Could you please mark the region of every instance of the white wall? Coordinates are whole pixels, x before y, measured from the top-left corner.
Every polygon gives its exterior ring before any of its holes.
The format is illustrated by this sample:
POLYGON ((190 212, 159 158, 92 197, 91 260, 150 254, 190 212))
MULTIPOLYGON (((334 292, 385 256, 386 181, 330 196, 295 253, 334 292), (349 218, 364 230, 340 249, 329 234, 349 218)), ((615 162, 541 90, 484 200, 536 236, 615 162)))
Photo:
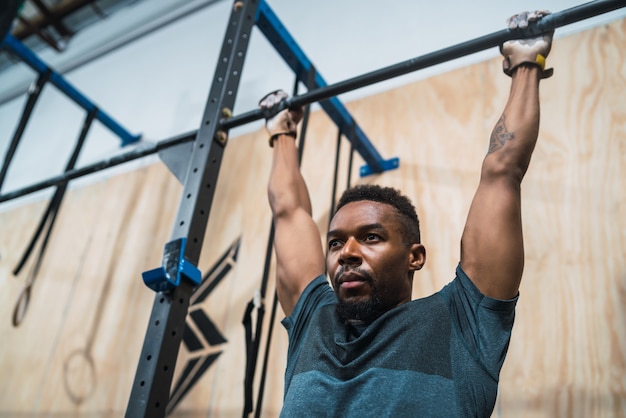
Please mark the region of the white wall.
MULTIPOLYGON (((584 3, 576 0, 531 0, 523 2, 441 0, 436 2, 352 0, 319 0, 315 2, 268 0, 268 2, 325 79, 330 84, 502 29, 506 17, 521 10, 545 9, 559 11, 584 3)), ((70 82, 132 133, 141 133, 145 141, 156 141, 197 128, 205 103, 232 2, 224 0, 64 75, 70 82)), ((85 113, 50 85, 44 91, 21 143, 2 191, 7 192, 62 173, 81 126, 85 113)), ((294 76, 256 28, 252 36, 235 109, 235 114, 253 109, 260 96, 279 87, 291 91, 294 76)), ((155 8, 172 8, 172 0, 151 0, 139 3, 80 33, 73 39, 68 52, 55 56, 50 52, 40 55, 54 67, 61 67, 64 60, 74 52, 92 48, 103 40, 130 31, 138 20, 149 19, 155 8)), ((456 67, 492 57, 499 52, 495 49, 343 95, 340 99, 347 101, 456 67)), ((78 165, 89 163, 128 149, 120 149, 119 140, 96 122, 78 165)), ((4 155, 25 101, 25 95, 0 106, 0 159, 4 155)), ((22 65, 0 74, 0 93, 36 75, 22 65)), ((626 16, 626 10, 621 10, 560 29, 556 37, 626 16)), ((1 210, 48 194, 41 193, 0 205, 1 210)), ((233 131, 230 137, 259 126, 259 122, 233 131)), ((97 180, 99 175, 92 175, 73 184, 97 180)), ((112 174, 116 170, 108 170, 100 175, 112 174)), ((123 169, 133 168, 128 163, 123 169)))

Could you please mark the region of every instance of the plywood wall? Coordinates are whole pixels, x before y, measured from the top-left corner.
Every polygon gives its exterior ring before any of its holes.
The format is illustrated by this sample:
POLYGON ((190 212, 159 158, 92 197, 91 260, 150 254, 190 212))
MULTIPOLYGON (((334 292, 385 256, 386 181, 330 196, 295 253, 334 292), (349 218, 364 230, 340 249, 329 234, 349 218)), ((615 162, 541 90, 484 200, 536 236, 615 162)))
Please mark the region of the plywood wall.
MULTIPOLYGON (((557 40, 548 63, 555 67, 555 76, 541 85, 542 117, 540 137, 523 189, 524 228, 527 260, 510 351, 501 376, 500 393, 494 417, 609 417, 626 415, 626 391, 626 20, 557 40)), ((143 271, 159 266, 180 198, 181 187, 163 165, 155 164, 81 189, 71 190, 65 200, 21 326, 11 326, 12 311, 28 276, 28 268, 16 278, 11 274, 44 208, 43 201, 0 214, 0 417, 118 417, 125 411, 154 295, 140 280, 143 271)), ((425 268, 416 276, 414 297, 428 296, 452 279, 459 256, 459 239, 491 130, 505 103, 510 80, 500 72, 499 60, 491 60, 348 104, 349 109, 384 157, 401 157, 400 169, 361 179, 357 175, 360 158, 356 158, 352 182, 374 182, 400 188, 415 200, 429 257, 425 268)), ((272 156, 263 132, 230 139, 224 160, 199 268, 206 273, 234 243, 239 242, 238 252, 231 252, 218 268, 231 267, 222 280, 192 307, 216 327, 209 336, 190 321, 200 345, 181 347, 175 379, 191 360, 206 361, 207 367, 171 414, 177 417, 236 417, 242 415, 245 356, 244 333, 241 323, 245 307, 260 285, 270 223, 265 188, 272 156)), ((323 234, 328 224, 337 129, 322 114, 314 113, 310 124, 303 168, 313 198, 315 218, 323 234)), ((279 310, 271 346, 262 416, 277 416, 281 405, 286 343, 279 310)), ((343 144, 340 185, 346 184, 347 144, 343 144)), ((268 319, 274 289, 270 283, 267 302, 268 319)))

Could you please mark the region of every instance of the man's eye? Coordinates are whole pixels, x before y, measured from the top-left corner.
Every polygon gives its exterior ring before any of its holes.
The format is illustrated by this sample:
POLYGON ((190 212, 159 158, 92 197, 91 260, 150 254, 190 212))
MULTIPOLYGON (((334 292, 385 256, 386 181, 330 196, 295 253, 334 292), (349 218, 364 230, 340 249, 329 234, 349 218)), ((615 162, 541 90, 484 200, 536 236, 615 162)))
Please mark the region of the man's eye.
POLYGON ((334 240, 329 241, 328 246, 330 249, 338 247, 340 244, 339 240, 334 239, 334 240))
POLYGON ((372 241, 377 240, 379 239, 378 235, 370 233, 371 234, 367 234, 365 238, 366 241, 372 241))

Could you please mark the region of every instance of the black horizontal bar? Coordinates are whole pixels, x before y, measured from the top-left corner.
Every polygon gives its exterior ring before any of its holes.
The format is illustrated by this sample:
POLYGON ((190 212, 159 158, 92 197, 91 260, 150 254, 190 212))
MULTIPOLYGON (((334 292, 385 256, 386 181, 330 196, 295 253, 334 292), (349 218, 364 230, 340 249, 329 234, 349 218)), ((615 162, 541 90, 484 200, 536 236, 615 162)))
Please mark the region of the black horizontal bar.
MULTIPOLYGON (((508 40, 517 39, 533 36, 615 10, 626 7, 624 0, 597 0, 548 15, 535 24, 523 30, 512 30, 506 29, 387 67, 331 85, 326 86, 286 100, 278 110, 292 106, 301 106, 335 96, 342 93, 364 87, 421 69, 497 46, 508 40)), ((15 191, 0 195, 0 203, 24 196, 64 182, 158 152, 169 147, 194 140, 198 131, 192 131, 154 144, 150 147, 141 147, 127 153, 121 154, 112 158, 83 167, 15 191)), ((257 109, 226 119, 222 119, 220 123, 224 129, 229 129, 262 119, 267 115, 257 109)))
POLYGON ((122 164, 137 159, 156 153, 164 149, 180 144, 194 140, 198 131, 192 131, 164 140, 145 146, 141 145, 131 151, 76 169, 71 170, 61 175, 53 177, 38 183, 4 194, 0 195, 0 203, 30 194, 58 184, 122 164))
MULTIPOLYGON (((597 0, 548 15, 525 29, 518 29, 514 30, 506 29, 411 59, 343 81, 313 90, 301 95, 285 100, 274 112, 290 107, 297 107, 326 99, 351 91, 422 69, 469 55, 491 48, 496 47, 509 40, 532 37, 592 17, 625 7, 625 0, 597 0)), ((263 118, 268 116, 258 108, 220 121, 222 128, 228 130, 263 118)))
MULTIPOLYGON (((292 69, 297 78, 306 86, 307 90, 311 91, 328 85, 309 58, 300 47, 285 26, 271 8, 266 1, 260 1, 256 21, 257 26, 290 68, 292 69)), ((325 100, 320 103, 322 108, 359 153, 372 173, 379 173, 384 171, 384 166, 386 162, 340 100, 334 98, 329 100, 325 100)))

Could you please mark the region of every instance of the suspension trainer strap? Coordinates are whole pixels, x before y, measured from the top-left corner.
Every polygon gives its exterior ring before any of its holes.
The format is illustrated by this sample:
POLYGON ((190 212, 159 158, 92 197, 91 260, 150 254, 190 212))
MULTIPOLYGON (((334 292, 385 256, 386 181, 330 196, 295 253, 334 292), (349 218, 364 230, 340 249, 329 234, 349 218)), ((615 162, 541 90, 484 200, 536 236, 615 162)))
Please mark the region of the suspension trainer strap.
POLYGON ((329 216, 329 228, 330 224, 335 209, 338 177, 338 170, 339 166, 340 154, 342 135, 341 129, 339 129, 337 135, 337 140, 335 162, 333 180, 333 184, 331 198, 331 202, 329 216))
POLYGON ((253 401, 252 385, 253 385, 255 359, 254 352, 254 347, 256 344, 252 334, 252 313, 255 307, 252 299, 247 305, 242 323, 243 323, 245 331, 245 341, 246 363, 244 381, 244 405, 243 418, 247 417, 252 412, 254 399, 253 401))
MULTIPOLYGON (((58 184, 54 194, 31 240, 20 261, 12 273, 16 276, 20 272, 32 252, 34 247, 48 220, 51 219, 53 223, 67 187, 68 181, 65 181, 58 184)), ((65 172, 71 171, 74 167, 81 151, 85 140, 92 123, 98 110, 97 108, 93 108, 87 115, 80 134, 71 156, 66 166, 65 172)), ((52 225, 49 225, 46 235, 51 234, 52 225)), ((44 240, 47 242, 47 238, 44 240)))
POLYGON ((6 177, 11 162, 13 158, 35 106, 45 85, 48 81, 52 72, 49 68, 46 71, 40 74, 35 84, 32 85, 21 116, 9 146, 6 152, 3 164, 0 170, 0 189, 1 189, 6 177))
MULTIPOLYGON (((13 317, 13 325, 18 326, 22 321, 27 309, 32 287, 36 279, 60 208, 67 187, 68 181, 59 184, 43 215, 35 232, 20 261, 12 273, 17 276, 30 256, 36 244, 44 229, 46 229, 43 239, 38 252, 34 267, 17 302, 13 317)), ((87 115, 80 134, 71 156, 66 166, 65 172, 73 169, 81 151, 89 130, 98 110, 94 107, 87 115)))
POLYGON ((245 330, 246 356, 246 362, 244 384, 244 405, 243 418, 247 417, 253 410, 254 399, 253 398, 253 389, 254 377, 257 361, 260 335, 265 311, 264 301, 269 275, 272 253, 274 234, 274 223, 272 222, 270 229, 266 251, 264 269, 262 279, 261 289, 248 303, 244 314, 243 323, 245 330), (256 307, 256 330, 253 335, 252 313, 256 307))
MULTIPOLYGON (((353 166, 353 161, 355 150, 354 144, 355 143, 351 142, 348 166, 347 172, 347 176, 346 189, 349 189, 351 186, 351 178, 353 166)), ((351 126, 351 129, 352 133, 350 137, 355 137, 355 125, 354 122, 351 126)), ((331 215, 332 217, 332 212, 331 215)))

